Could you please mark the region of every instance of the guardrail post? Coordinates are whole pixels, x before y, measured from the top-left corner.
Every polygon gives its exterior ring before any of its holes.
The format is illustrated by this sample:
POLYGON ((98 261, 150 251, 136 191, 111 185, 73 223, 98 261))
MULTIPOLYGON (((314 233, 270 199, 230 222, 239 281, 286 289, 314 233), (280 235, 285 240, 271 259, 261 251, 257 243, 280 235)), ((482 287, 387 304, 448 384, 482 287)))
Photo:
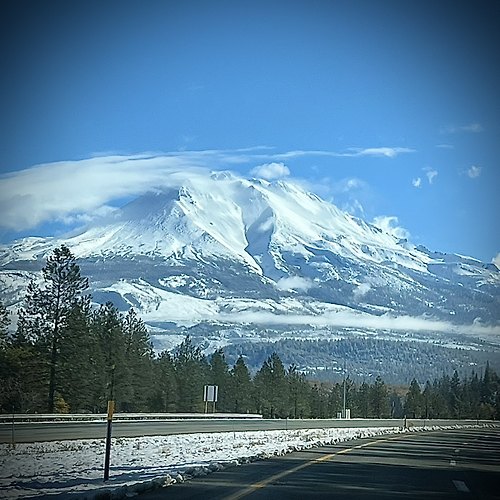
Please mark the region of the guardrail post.
POLYGON ((105 458, 104 473, 104 481, 108 481, 109 477, 110 454, 111 448, 111 444, 112 422, 114 410, 114 401, 108 401, 107 429, 106 446, 105 458))

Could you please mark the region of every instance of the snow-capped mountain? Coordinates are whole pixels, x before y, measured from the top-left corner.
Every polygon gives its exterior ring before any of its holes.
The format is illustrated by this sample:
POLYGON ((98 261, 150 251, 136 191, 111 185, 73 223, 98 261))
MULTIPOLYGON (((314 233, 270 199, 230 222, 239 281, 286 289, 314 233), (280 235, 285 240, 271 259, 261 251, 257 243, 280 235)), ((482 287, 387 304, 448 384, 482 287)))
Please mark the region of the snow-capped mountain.
POLYGON ((437 253, 396 238, 374 226, 350 215, 295 184, 243 179, 232 174, 219 172, 207 177, 194 175, 175 188, 157 190, 141 196, 106 217, 61 238, 28 238, 0 248, 0 264, 4 303, 12 306, 19 301, 29 280, 35 277, 54 247, 65 243, 78 259, 83 274, 89 277, 93 297, 96 302, 111 300, 121 309, 134 307, 148 324, 159 328, 208 324, 229 327, 241 337, 241 325, 294 325, 297 331, 304 325, 342 329, 351 328, 378 331, 454 331, 462 325, 497 336, 500 317, 500 272, 496 266, 458 255, 437 253))

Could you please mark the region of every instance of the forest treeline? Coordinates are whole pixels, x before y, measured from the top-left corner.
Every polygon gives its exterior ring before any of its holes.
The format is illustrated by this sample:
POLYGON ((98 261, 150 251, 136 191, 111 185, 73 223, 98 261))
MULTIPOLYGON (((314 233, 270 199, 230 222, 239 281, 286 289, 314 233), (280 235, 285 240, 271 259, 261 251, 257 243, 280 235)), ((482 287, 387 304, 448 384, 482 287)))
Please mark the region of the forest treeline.
POLYGON ((108 400, 114 400, 118 412, 204 412, 203 389, 205 385, 217 385, 220 391, 216 407, 217 412, 258 413, 270 418, 335 418, 345 407, 351 409, 351 417, 398 418, 405 416, 416 418, 465 418, 500 419, 500 379, 488 364, 482 376, 475 374, 461 379, 457 372, 421 386, 415 379, 408 388, 388 386, 379 376, 372 382, 355 383, 348 378, 338 383, 309 381, 292 363, 286 368, 277 353, 271 353, 252 377, 242 355, 230 367, 221 349, 207 358, 188 336, 174 351, 155 354, 146 326, 131 308, 124 316, 110 301, 96 309, 91 306, 91 297, 87 295, 88 281, 81 274, 75 258, 67 247, 62 246, 53 251, 42 271, 43 281, 29 284, 14 334, 8 335, 10 319, 6 308, 0 302, 0 412, 5 413, 105 413, 108 400))

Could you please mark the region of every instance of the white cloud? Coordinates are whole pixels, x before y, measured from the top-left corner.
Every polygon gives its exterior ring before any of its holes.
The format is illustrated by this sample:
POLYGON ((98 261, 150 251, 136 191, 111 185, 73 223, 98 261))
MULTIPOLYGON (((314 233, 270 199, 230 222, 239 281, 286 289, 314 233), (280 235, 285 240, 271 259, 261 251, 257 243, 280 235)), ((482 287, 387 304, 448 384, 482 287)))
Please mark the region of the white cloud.
POLYGON ((426 175, 427 175, 430 184, 434 183, 433 182, 433 180, 438 174, 438 172, 434 170, 429 170, 431 171, 428 171, 426 175))
POLYGON ((350 148, 343 152, 315 150, 296 150, 283 153, 279 153, 267 155, 260 155, 259 158, 266 158, 270 160, 284 160, 304 156, 321 156, 344 157, 360 157, 364 156, 385 157, 394 158, 399 154, 417 152, 414 149, 398 147, 380 147, 376 148, 350 148))
MULTIPOLYGON (((48 221, 69 224, 84 223, 109 210, 113 202, 133 197, 158 188, 179 186, 195 173, 206 175, 215 170, 226 170, 230 165, 250 163, 263 160, 267 162, 254 170, 255 174, 270 179, 291 175, 289 169, 280 159, 304 155, 355 156, 370 155, 392 157, 400 153, 413 151, 406 148, 373 148, 352 150, 344 153, 321 151, 293 151, 281 154, 271 154, 267 145, 258 147, 229 150, 181 151, 166 153, 148 153, 136 155, 104 154, 79 161, 67 161, 38 165, 31 168, 0 176, 0 211, 3 216, 0 220, 0 225, 8 230, 23 231, 48 221)), ((359 180, 349 180, 344 190, 360 190, 359 180)))
POLYGON ((441 128, 440 132, 443 134, 452 134, 460 132, 469 132, 478 133, 484 131, 484 128, 478 123, 470 123, 472 124, 458 126, 456 125, 449 125, 441 128))
POLYGON ((240 313, 218 315, 220 321, 252 323, 299 325, 310 325, 343 327, 366 328, 382 330, 409 331, 414 331, 475 334, 484 338, 500 336, 500 326, 488 326, 476 322, 471 325, 456 325, 449 322, 422 317, 400 316, 393 316, 389 314, 378 316, 346 310, 339 310, 314 316, 310 315, 276 314, 269 312, 259 311, 255 312, 247 311, 240 313))
POLYGON ((480 132, 484 131, 484 128, 478 123, 474 123, 472 124, 460 127, 461 130, 471 132, 480 132))
POLYGON ((1 223, 4 227, 18 231, 34 227, 47 220, 66 222, 102 215, 110 201, 137 195, 153 189, 179 184, 194 172, 208 174, 209 170, 197 166, 195 161, 179 157, 136 155, 138 156, 113 156, 93 158, 80 161, 71 161, 40 165, 32 168, 1 176, 2 189, 0 191, 0 210, 3 215, 1 223))
POLYGON ((351 156, 355 157, 362 156, 373 156, 378 157, 383 156, 391 158, 395 158, 398 154, 403 153, 408 153, 415 152, 415 150, 408 148, 398 148, 381 147, 377 148, 365 148, 367 149, 351 148, 354 153, 344 153, 340 156, 351 156))
POLYGON ((386 233, 390 234, 399 239, 406 239, 410 238, 410 233, 405 229, 403 227, 397 226, 398 222, 398 218, 395 216, 378 216, 374 218, 373 223, 376 226, 386 233))
POLYGON ((471 166, 467 171, 467 175, 471 178, 478 178, 481 173, 482 167, 471 166))
POLYGON ((344 188, 346 192, 352 189, 359 188, 360 184, 359 180, 355 178, 354 178, 346 180, 345 188, 344 188))
POLYGON ((434 183, 433 182, 433 179, 438 175, 438 171, 433 169, 430 167, 426 167, 423 169, 425 172, 430 184, 434 183))
POLYGON ((492 260, 492 261, 497 267, 500 271, 500 251, 492 260))
POLYGON ((359 299, 368 293, 371 289, 371 285, 368 283, 362 283, 358 285, 356 289, 354 289, 353 294, 356 299, 359 299))
POLYGON ((283 278, 278 281, 276 285, 278 289, 283 290, 295 290, 306 291, 310 289, 314 284, 310 279, 304 278, 297 276, 291 277, 283 278))
POLYGON ((364 209, 360 202, 356 199, 352 199, 342 205, 342 210, 345 212, 349 213, 351 215, 359 217, 364 218, 365 214, 365 213, 364 209))
POLYGON ((417 187, 421 187, 421 179, 420 177, 416 179, 411 180, 413 181, 412 182, 413 186, 417 187))
POLYGON ((282 162, 278 163, 274 162, 273 163, 269 163, 256 167, 251 170, 250 174, 264 179, 270 180, 282 178, 290 175, 290 171, 286 165, 282 162))

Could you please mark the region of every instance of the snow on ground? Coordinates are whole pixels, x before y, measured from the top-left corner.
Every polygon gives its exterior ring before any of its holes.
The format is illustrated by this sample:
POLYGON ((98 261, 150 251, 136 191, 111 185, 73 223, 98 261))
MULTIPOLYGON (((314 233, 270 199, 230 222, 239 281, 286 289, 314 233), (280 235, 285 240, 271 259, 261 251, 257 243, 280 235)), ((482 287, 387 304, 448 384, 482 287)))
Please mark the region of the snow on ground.
POLYGON ((0 443, 0 487, 2 499, 11 500, 57 495, 58 500, 87 498, 92 499, 108 490, 116 500, 135 493, 183 481, 191 477, 220 470, 229 465, 234 465, 302 449, 358 438, 405 431, 393 428, 327 428, 319 429, 211 433, 129 438, 113 438, 109 481, 103 482, 105 439, 61 441, 10 445, 0 443))

